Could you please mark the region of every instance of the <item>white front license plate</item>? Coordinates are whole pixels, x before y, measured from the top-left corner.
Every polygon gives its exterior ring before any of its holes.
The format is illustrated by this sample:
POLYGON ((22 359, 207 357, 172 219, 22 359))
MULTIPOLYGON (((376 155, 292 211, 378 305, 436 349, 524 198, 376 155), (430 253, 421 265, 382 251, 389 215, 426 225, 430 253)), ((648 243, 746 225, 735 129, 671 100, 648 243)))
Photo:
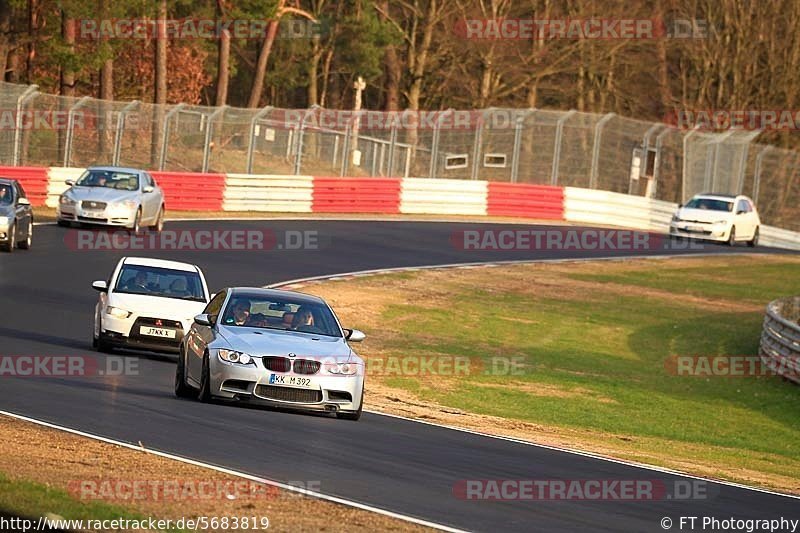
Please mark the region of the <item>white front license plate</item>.
POLYGON ((83 216, 91 218, 104 218, 104 212, 100 211, 88 211, 84 210, 83 212, 83 216))
POLYGON ((310 378, 307 378, 295 376, 282 375, 274 374, 270 374, 269 379, 269 383, 270 385, 294 387, 310 389, 316 388, 310 378))
POLYGON ((140 329, 140 334, 150 336, 164 338, 176 338, 176 331, 168 329, 158 328, 142 326, 140 329))

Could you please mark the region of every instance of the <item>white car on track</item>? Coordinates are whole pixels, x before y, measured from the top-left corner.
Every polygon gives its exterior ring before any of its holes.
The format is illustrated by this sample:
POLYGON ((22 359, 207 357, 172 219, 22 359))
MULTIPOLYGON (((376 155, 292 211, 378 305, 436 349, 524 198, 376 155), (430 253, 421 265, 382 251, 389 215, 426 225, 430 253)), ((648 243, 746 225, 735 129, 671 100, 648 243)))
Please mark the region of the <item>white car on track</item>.
POLYGON ((761 223, 756 209, 751 199, 743 195, 705 194, 699 194, 690 199, 685 205, 680 206, 670 223, 670 235, 674 237, 685 237, 726 242, 732 246, 737 242, 746 242, 750 247, 757 246, 761 223))
POLYGON ((192 325, 196 315, 202 312, 209 300, 209 293, 206 281, 200 268, 192 264, 148 258, 125 257, 120 260, 108 281, 94 281, 91 286, 100 293, 94 312, 93 346, 99 350, 106 352, 116 347, 158 351, 177 352, 184 335, 192 325))

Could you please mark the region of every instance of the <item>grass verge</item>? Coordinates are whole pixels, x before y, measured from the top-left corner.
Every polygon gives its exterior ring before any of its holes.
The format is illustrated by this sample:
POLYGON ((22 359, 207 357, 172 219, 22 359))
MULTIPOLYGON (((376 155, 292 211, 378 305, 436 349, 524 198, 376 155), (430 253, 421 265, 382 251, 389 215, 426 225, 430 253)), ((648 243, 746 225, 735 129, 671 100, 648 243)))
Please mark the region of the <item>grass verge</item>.
MULTIPOLYGON (((249 518, 259 523, 264 517, 269 519, 269 531, 352 531, 368 533, 375 531, 415 532, 428 530, 410 523, 373 513, 303 496, 296 493, 249 482, 229 475, 138 451, 51 429, 0 415, 0 449, 10 451, 0 455, 0 516, 9 515, 37 521, 41 516, 56 515, 68 520, 111 520, 122 518, 130 520, 210 517, 249 518)), ((259 530, 253 527, 236 529, 229 527, 199 528, 203 531, 259 530)), ((308 479, 309 489, 325 492, 325 487, 308 479)))
POLYGON ((669 362, 676 356, 745 356, 756 355, 765 304, 776 297, 800 293, 800 257, 759 255, 746 257, 661 259, 588 263, 542 264, 395 274, 315 284, 302 289, 328 298, 345 324, 372 333, 359 352, 368 358, 368 407, 470 428, 586 450, 703 475, 800 493, 800 388, 775 377, 702 377, 677 375, 669 362), (424 371, 404 363, 434 357, 446 362, 462 356, 470 357, 469 371, 455 371, 448 365, 424 371), (520 365, 515 371, 507 361, 520 365))

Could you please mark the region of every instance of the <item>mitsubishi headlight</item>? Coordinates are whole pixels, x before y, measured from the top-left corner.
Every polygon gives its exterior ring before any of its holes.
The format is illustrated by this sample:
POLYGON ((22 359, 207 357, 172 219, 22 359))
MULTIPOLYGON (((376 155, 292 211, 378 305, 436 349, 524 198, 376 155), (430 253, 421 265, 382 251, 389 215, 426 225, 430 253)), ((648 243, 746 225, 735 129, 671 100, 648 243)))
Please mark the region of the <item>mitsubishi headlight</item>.
POLYGON ((717 220, 719 221, 715 221, 714 224, 719 225, 727 224, 728 222, 728 220, 717 220))
POLYGON ((674 222, 680 222, 680 217, 676 214, 675 213, 672 217, 671 221, 674 222))
POLYGON ((131 314, 129 311, 119 308, 111 306, 107 306, 105 310, 106 314, 107 314, 119 319, 124 319, 128 318, 131 314))
POLYGON ((66 194, 62 194, 59 199, 60 206, 61 205, 68 206, 72 206, 76 205, 77 201, 73 199, 66 194))
POLYGON ((221 360, 230 363, 244 365, 249 365, 253 363, 253 359, 250 355, 240 352, 231 350, 223 349, 218 349, 218 355, 221 360))
POLYGON ((350 376, 356 374, 358 370, 358 365, 354 363, 326 363, 325 367, 328 373, 339 375, 346 375, 350 376))

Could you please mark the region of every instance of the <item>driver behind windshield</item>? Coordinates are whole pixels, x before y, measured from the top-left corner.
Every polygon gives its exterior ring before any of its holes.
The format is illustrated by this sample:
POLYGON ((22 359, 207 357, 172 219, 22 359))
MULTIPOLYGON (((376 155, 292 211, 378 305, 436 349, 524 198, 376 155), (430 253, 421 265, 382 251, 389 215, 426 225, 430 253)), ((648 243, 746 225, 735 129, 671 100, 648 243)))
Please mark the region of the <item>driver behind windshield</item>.
POLYGON ((147 276, 146 272, 142 271, 138 271, 135 277, 127 281, 124 287, 125 291, 136 292, 149 292, 147 285, 147 276))
POLYGON ((11 188, 7 185, 0 185, 0 205, 10 205, 13 201, 11 188))
POLYGON ((237 300, 232 307, 232 322, 234 325, 241 326, 247 325, 250 315, 250 309, 251 305, 248 300, 237 300))

